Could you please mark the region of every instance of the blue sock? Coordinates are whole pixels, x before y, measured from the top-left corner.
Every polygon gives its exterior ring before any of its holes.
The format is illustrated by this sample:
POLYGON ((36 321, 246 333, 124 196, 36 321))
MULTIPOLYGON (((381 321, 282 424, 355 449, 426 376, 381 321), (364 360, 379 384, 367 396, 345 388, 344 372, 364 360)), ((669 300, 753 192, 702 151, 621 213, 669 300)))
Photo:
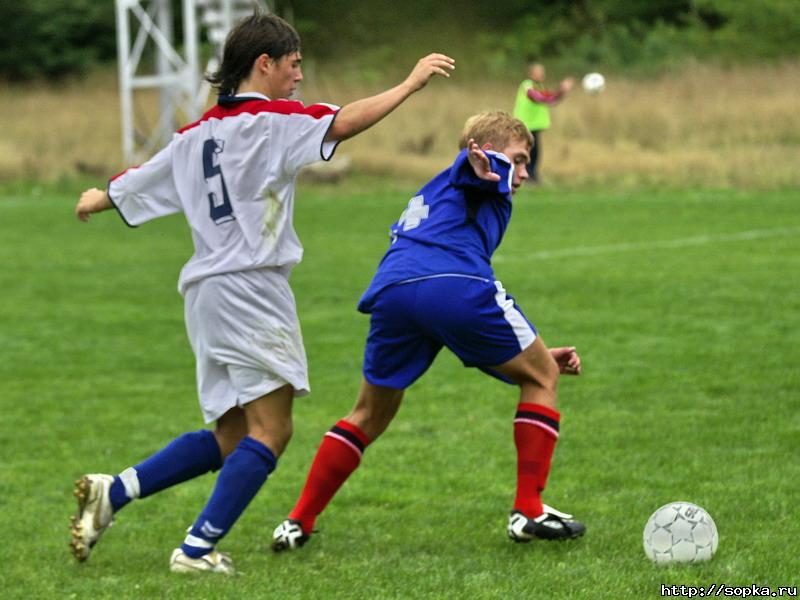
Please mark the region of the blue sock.
POLYGON ((184 553, 193 558, 197 558, 211 552, 216 544, 230 529, 262 486, 276 466, 277 459, 269 448, 262 443, 249 436, 242 439, 235 450, 227 458, 220 472, 211 497, 190 531, 181 547, 184 553))
POLYGON ((174 485, 211 471, 219 469, 222 465, 221 451, 211 430, 200 430, 195 432, 186 433, 176 438, 164 448, 141 463, 124 471, 115 478, 110 490, 110 499, 114 512, 118 511, 134 498, 143 498, 174 485))

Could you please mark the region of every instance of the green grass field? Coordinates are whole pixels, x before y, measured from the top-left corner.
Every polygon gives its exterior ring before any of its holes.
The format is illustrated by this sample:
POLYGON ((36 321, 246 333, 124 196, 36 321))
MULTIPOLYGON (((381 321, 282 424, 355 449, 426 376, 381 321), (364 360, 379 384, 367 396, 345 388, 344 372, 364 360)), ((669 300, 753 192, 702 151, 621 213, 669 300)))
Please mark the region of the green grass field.
POLYGON ((516 390, 462 366, 444 352, 429 373, 410 390, 400 414, 385 436, 367 451, 361 467, 317 522, 321 531, 301 552, 274 556, 269 550, 270 534, 294 503, 322 434, 350 408, 359 380, 362 345, 369 321, 354 308, 387 242, 387 231, 415 190, 413 186, 367 179, 336 188, 300 186, 295 221, 307 255, 292 277, 311 367, 312 395, 296 402, 295 435, 277 470, 220 548, 231 553, 242 576, 232 579, 172 575, 166 562, 209 495, 214 477, 206 476, 125 508, 86 564, 75 564, 68 552, 68 516, 73 513, 72 481, 84 472, 120 472, 186 431, 203 427, 195 397, 193 357, 185 335, 176 275, 192 249, 183 218, 168 218, 131 231, 111 212, 82 225, 71 214, 81 184, 41 188, 22 184, 0 187, 0 304, 1 507, 0 584, 5 598, 660 598, 661 585, 798 585, 800 444, 800 203, 798 192, 565 192, 526 189, 517 196, 514 220, 496 257, 496 272, 550 345, 574 344, 583 355, 584 374, 561 384, 562 431, 545 500, 587 522, 588 535, 572 543, 514 545, 504 531, 514 492, 515 460, 511 424, 516 402, 516 390), (642 528, 651 511, 674 499, 703 505, 715 519, 721 536, 718 554, 708 565, 665 569, 652 566, 641 551, 642 528))

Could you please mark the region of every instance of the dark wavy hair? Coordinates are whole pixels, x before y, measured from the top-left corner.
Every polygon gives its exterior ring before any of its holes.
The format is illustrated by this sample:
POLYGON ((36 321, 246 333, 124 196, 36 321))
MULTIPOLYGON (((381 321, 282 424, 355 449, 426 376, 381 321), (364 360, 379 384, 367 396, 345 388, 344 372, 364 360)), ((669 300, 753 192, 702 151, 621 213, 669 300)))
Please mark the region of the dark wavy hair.
POLYGON ((222 63, 216 72, 205 77, 210 82, 219 95, 234 95, 242 80, 249 76, 256 58, 262 54, 266 54, 271 58, 277 60, 300 49, 300 38, 296 30, 287 22, 276 15, 255 13, 248 17, 235 26, 228 35, 224 48, 222 63))

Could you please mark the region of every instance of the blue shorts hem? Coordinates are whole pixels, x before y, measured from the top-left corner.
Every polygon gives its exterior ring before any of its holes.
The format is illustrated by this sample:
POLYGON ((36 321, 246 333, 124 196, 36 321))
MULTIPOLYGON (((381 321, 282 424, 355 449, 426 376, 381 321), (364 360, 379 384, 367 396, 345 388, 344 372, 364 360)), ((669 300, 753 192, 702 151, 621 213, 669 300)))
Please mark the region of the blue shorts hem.
POLYGON ((397 377, 383 378, 379 378, 369 375, 366 371, 362 370, 362 374, 364 378, 369 384, 399 390, 404 390, 414 383, 418 377, 400 384, 400 381, 404 381, 397 377))

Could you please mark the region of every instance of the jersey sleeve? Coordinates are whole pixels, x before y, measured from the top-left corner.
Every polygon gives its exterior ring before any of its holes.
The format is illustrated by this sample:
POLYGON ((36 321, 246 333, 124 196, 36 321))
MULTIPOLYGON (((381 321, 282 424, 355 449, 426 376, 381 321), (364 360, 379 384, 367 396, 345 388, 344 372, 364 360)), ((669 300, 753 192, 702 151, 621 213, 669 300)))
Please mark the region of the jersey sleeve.
POLYGON ((314 104, 293 112, 286 118, 277 120, 277 135, 286 150, 284 169, 291 174, 296 173, 300 168, 321 160, 328 160, 332 157, 339 142, 335 141, 325 142, 324 138, 332 124, 339 109, 338 106, 326 104, 314 104))
POLYGON ((489 181, 479 178, 469 162, 467 149, 461 151, 452 166, 450 172, 450 184, 456 187, 478 189, 488 194, 507 195, 511 193, 513 172, 511 162, 504 154, 491 151, 485 151, 490 163, 492 172, 497 173, 500 177, 499 181, 489 181))
POLYGON ((530 87, 527 91, 527 95, 530 100, 542 104, 553 105, 558 103, 561 97, 560 93, 542 89, 537 89, 534 87, 530 87))
POLYGON ((125 222, 130 226, 134 227, 147 221, 181 211, 181 206, 172 171, 172 144, 169 144, 149 160, 140 166, 131 168, 112 178, 108 187, 109 198, 125 222))

